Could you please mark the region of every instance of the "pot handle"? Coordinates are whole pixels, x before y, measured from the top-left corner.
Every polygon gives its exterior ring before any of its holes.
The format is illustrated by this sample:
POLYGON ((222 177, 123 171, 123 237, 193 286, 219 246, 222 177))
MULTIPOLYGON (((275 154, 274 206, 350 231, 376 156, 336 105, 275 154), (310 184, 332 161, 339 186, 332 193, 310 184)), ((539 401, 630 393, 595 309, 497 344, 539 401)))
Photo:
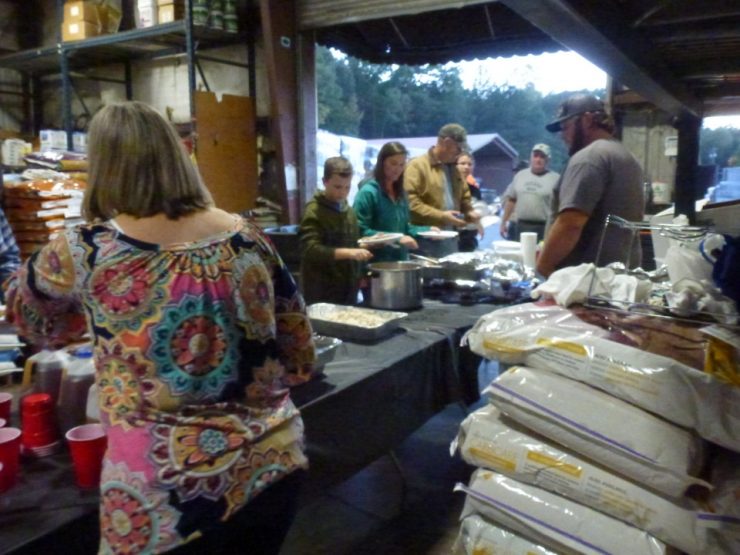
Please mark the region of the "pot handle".
POLYGON ((380 273, 377 271, 369 270, 367 274, 367 277, 370 278, 378 278, 380 277, 380 273))

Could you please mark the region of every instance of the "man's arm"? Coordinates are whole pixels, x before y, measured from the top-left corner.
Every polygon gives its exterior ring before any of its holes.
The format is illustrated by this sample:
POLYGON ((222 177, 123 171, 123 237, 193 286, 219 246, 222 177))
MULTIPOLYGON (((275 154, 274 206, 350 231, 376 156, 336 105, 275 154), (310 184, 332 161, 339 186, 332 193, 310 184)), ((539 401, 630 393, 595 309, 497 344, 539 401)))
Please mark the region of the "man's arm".
POLYGON ((510 219, 516 204, 516 200, 506 196, 505 200, 504 211, 501 219, 500 226, 500 233, 502 237, 506 238, 508 237, 507 226, 508 222, 510 219))
POLYGON ((537 272, 547 277, 553 272, 558 264, 574 249, 589 218, 588 214, 578 210, 568 209, 559 213, 548 234, 542 251, 537 259, 537 272))

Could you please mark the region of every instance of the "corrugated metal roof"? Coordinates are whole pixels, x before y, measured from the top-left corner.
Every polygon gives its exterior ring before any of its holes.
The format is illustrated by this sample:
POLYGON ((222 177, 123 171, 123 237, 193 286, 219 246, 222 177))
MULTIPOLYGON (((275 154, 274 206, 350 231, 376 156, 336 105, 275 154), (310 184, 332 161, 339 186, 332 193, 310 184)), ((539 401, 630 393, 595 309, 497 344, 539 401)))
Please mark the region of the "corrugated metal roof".
POLYGON ((347 0, 299 0, 297 7, 298 25, 300 29, 317 29, 366 21, 376 19, 383 19, 418 14, 445 9, 456 9, 474 4, 491 3, 487 0, 459 0, 455 1, 445 0, 347 0))
POLYGON ((465 59, 533 54, 568 49, 578 52, 604 70, 619 83, 627 86, 666 111, 677 116, 688 113, 700 116, 740 113, 740 3, 736 0, 719 0, 707 2, 644 0, 506 0, 483 2, 456 2, 433 0, 408 0, 394 3, 387 0, 302 0, 301 13, 314 15, 303 20, 303 28, 315 29, 317 42, 371 62, 409 64, 443 63, 465 59), (320 6, 327 10, 321 23, 320 6))
MULTIPOLYGON (((499 149, 507 154, 512 158, 518 158, 518 151, 511 146, 503 137, 497 133, 486 133, 484 134, 468 134, 468 146, 469 144, 472 154, 490 144, 495 144, 499 149)), ((396 141, 401 143, 408 148, 427 150, 435 144, 437 140, 437 136, 425 136, 421 137, 408 137, 392 138, 372 139, 366 140, 367 144, 375 146, 379 148, 386 143, 396 141)))

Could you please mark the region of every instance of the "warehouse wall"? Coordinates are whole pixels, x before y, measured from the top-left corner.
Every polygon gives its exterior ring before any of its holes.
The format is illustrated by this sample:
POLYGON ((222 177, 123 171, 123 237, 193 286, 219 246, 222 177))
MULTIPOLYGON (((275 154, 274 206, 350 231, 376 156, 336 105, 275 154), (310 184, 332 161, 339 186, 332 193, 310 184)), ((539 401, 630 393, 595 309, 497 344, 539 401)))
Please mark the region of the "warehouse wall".
POLYGON ((666 138, 677 136, 677 131, 672 127, 669 116, 661 112, 649 109, 628 112, 623 119, 622 141, 625 145, 639 160, 645 172, 647 178, 654 182, 667 183, 671 188, 675 182, 676 166, 676 155, 666 155, 666 138))
MULTIPOLYGON (((169 112, 175 123, 187 123, 190 117, 187 64, 184 56, 167 59, 133 63, 133 94, 134 98, 151 104, 163 112, 169 112)), ((76 93, 80 96, 73 95, 72 112, 78 128, 83 130, 88 120, 83 103, 90 113, 94 113, 102 103, 125 99, 125 87, 121 84, 89 80, 79 75, 73 79, 76 93)), ((249 95, 247 69, 203 60, 201 65, 210 89, 218 94, 249 95)), ((44 77, 44 125, 50 128, 62 128, 62 109, 58 93, 59 77, 54 75, 44 77)), ((41 48, 56 45, 59 24, 55 8, 55 0, 41 0, 38 4, 38 17, 42 19, 43 36, 41 48)), ((269 116, 269 98, 265 76, 263 50, 259 44, 255 50, 257 71, 256 112, 258 116, 269 116)), ((247 48, 245 43, 224 48, 205 51, 208 56, 223 58, 247 64, 247 48)), ((121 64, 91 69, 85 73, 122 80, 124 70, 121 64)), ((4 32, 5 23, 13 12, 10 2, 0 0, 0 46, 4 46, 4 34, 13 35, 12 31, 4 32)), ((17 72, 0 70, 0 81, 4 80, 5 73, 12 79, 18 79, 17 72)), ((198 90, 206 90, 201 77, 197 74, 196 81, 198 90)), ((11 50, 18 45, 8 45, 11 50)), ((4 124, 0 118, 0 128, 4 124)))

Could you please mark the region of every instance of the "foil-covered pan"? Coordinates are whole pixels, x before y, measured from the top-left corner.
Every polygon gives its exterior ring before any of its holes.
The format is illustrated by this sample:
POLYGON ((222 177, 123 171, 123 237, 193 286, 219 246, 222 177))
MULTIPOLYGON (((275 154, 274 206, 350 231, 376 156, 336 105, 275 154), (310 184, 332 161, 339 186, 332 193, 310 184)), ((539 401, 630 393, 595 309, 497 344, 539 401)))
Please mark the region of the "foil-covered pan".
POLYGON ((307 312, 314 331, 319 334, 354 341, 374 341, 386 337, 399 327, 400 321, 409 315, 403 312, 379 310, 328 303, 317 303, 307 307, 307 312))

